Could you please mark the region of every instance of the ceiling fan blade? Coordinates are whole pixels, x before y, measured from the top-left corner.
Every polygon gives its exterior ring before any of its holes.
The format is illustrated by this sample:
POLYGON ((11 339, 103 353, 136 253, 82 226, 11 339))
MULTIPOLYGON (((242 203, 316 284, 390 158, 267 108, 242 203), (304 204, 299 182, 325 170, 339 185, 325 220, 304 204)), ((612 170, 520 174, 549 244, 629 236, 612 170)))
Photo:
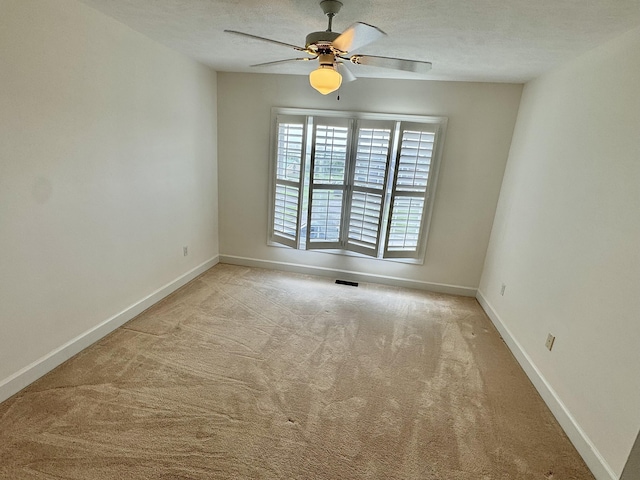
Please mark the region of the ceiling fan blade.
POLYGON ((356 22, 350 26, 337 38, 331 44, 336 48, 344 52, 348 52, 356 50, 381 38, 387 34, 375 26, 360 22, 356 22))
POLYGON ((301 58, 294 58, 274 61, 266 62, 258 64, 250 65, 250 67, 258 67, 267 66, 285 63, 297 61, 307 61, 314 60, 318 57, 305 57, 301 58))
POLYGON ((351 82, 357 80, 357 78, 353 73, 347 66, 345 63, 339 63, 338 66, 338 70, 341 75, 342 75, 343 79, 343 83, 346 83, 351 82))
POLYGON ((375 56, 363 55, 355 55, 350 57, 350 61, 355 64, 387 68, 412 72, 421 74, 425 74, 430 70, 432 66, 431 62, 427 62, 411 60, 396 58, 375 56))
POLYGON ((258 40, 267 42, 283 46, 292 48, 299 51, 305 51, 307 49, 283 42, 262 37, 251 34, 246 33, 233 30, 224 30, 225 33, 229 33, 258 40))

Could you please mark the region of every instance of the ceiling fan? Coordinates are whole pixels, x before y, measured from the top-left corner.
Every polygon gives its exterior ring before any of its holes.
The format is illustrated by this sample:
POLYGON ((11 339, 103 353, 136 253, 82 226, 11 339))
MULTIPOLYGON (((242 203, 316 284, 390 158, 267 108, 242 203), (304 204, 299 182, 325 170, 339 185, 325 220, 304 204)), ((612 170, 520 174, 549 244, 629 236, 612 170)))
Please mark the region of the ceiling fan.
POLYGON ((307 35, 304 48, 290 44, 234 30, 224 30, 225 32, 292 48, 310 55, 309 57, 294 58, 251 65, 251 67, 259 67, 297 61, 306 61, 319 60, 319 68, 310 73, 309 80, 312 87, 325 95, 339 89, 344 75, 346 82, 357 79, 346 66, 345 62, 357 65, 364 65, 394 69, 425 74, 431 69, 432 64, 428 62, 388 57, 355 54, 349 56, 349 52, 355 51, 385 36, 385 32, 374 26, 359 21, 349 26, 342 34, 332 31, 332 24, 333 18, 340 10, 343 4, 337 0, 323 0, 319 3, 323 11, 328 17, 328 27, 326 31, 314 32, 307 35))

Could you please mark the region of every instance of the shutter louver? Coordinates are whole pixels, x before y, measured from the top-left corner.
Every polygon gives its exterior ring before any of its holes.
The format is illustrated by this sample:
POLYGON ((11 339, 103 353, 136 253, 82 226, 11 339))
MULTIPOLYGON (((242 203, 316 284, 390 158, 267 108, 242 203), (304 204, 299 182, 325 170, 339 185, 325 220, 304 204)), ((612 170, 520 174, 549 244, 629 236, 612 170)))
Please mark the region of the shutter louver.
POLYGON ((382 203, 382 195, 354 191, 352 197, 348 236, 349 242, 367 248, 373 248, 375 253, 375 246, 378 240, 380 228, 380 215, 382 203))
POLYGON ((350 124, 349 120, 315 118, 312 153, 310 207, 308 215, 307 248, 339 248, 341 244, 341 232, 342 228, 344 199, 350 124))
POLYGON ((276 185, 276 191, 274 217, 274 232, 288 239, 295 240, 297 231, 299 188, 283 185, 276 185))
POLYGON ((353 184, 355 186, 372 188, 382 190, 384 187, 387 169, 389 151, 391 134, 391 129, 359 128, 358 133, 357 146, 353 184))
POLYGON ((298 243, 299 235, 301 188, 305 140, 305 127, 304 118, 277 117, 277 130, 275 186, 273 205, 273 221, 272 228, 274 241, 296 248, 298 243))
POLYGON ((342 190, 323 190, 313 190, 311 205, 311 216, 309 238, 311 243, 318 242, 338 242, 340 238, 340 234, 343 194, 342 190))
POLYGON ((385 250, 385 257, 417 257, 423 228, 430 172, 435 140, 435 132, 414 129, 402 124, 401 129, 401 135, 396 167, 395 181, 393 185, 390 214, 385 250))
POLYGON ((430 132, 408 131, 403 131, 402 136, 398 166, 398 171, 396 183, 396 189, 399 191, 406 191, 425 192, 427 187, 429 172, 433 150, 435 134, 430 132))
POLYGON ((360 121, 357 130, 356 149, 351 184, 351 195, 349 207, 349 213, 347 243, 346 248, 366 255, 377 256, 380 239, 384 192, 386 184, 393 128, 393 122, 375 121, 360 121))
POLYGON ((278 124, 278 142, 277 165, 277 179, 299 182, 302 160, 303 138, 303 125, 297 124, 278 124))
POLYGON ((424 198, 416 198, 396 196, 393 203, 391 213, 391 219, 387 244, 388 251, 416 251, 418 244, 424 206, 424 198))

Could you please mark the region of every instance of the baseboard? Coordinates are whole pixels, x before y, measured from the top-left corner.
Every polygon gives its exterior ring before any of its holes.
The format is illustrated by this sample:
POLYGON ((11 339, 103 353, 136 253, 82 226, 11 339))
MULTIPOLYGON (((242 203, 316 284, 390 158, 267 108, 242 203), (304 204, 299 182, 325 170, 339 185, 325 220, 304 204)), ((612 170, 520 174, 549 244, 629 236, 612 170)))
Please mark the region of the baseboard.
POLYGON ((597 480, 617 480, 618 477, 581 427, 558 395, 545 378, 530 357, 499 316, 480 290, 478 290, 476 298, 499 332, 505 342, 551 411, 597 480))
POLYGON ((92 328, 81 334, 0 382, 0 402, 4 401, 59 365, 122 325, 210 268, 220 262, 217 255, 189 271, 118 313, 92 328))
POLYGON ((472 297, 475 297, 477 289, 473 287, 468 287, 420 281, 389 276, 314 266, 283 262, 265 260, 243 257, 228 255, 220 255, 220 262, 230 264, 286 271, 305 274, 333 277, 339 276, 341 279, 353 281, 384 284, 394 286, 409 288, 426 290, 438 293, 442 293, 472 297))

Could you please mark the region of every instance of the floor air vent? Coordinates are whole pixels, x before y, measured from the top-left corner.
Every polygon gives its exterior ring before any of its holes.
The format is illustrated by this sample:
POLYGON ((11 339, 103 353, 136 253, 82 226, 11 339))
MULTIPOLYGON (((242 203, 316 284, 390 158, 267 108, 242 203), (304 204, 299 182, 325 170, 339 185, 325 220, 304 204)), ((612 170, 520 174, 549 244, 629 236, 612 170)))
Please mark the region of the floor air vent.
POLYGON ((335 283, 337 284, 351 286, 357 287, 358 286, 358 282, 354 282, 343 280, 336 280, 335 283))

